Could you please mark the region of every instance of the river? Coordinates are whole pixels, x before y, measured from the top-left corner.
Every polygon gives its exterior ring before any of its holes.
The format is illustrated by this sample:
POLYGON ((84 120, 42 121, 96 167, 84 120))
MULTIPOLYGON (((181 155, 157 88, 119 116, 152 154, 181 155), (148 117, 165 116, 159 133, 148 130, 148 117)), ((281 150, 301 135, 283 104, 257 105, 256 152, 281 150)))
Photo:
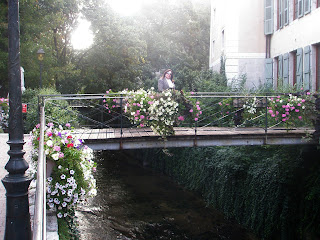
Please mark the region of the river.
POLYGON ((258 240, 252 234, 231 220, 226 220, 220 212, 212 208, 206 206, 205 202, 195 193, 186 190, 182 187, 173 182, 170 178, 149 169, 144 168, 137 164, 129 157, 123 153, 114 151, 101 154, 96 159, 98 166, 95 175, 97 182, 98 192, 97 196, 86 204, 80 207, 76 214, 78 218, 80 235, 81 240, 114 240, 118 239, 125 240, 158 240, 221 240, 225 239, 234 240, 258 240))

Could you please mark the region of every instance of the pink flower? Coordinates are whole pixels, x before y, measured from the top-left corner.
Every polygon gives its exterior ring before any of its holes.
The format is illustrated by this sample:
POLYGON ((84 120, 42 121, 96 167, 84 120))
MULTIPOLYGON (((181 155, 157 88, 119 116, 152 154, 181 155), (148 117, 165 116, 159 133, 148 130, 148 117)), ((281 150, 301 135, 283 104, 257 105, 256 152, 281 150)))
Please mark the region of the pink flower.
POLYGON ((280 112, 276 111, 276 115, 280 114, 278 113, 280 112))
POLYGON ((54 151, 59 151, 57 152, 61 151, 61 150, 60 146, 54 146, 53 150, 54 148, 54 151))
POLYGON ((189 112, 192 113, 193 111, 193 109, 190 109, 189 112))
POLYGON ((198 121, 198 118, 193 119, 196 121, 198 121))
POLYGON ((284 110, 287 112, 290 110, 287 108, 284 110))
POLYGON ((151 105, 153 104, 153 101, 148 101, 148 104, 151 105))
POLYGON ((49 127, 53 127, 54 125, 52 122, 47 124, 49 127))
POLYGON ((299 109, 295 109, 295 112, 299 112, 299 109))
POLYGON ((59 153, 59 158, 63 158, 64 157, 64 153, 62 152, 59 153))
POLYGON ((199 114, 202 114, 202 111, 199 111, 199 114))
POLYGON ((140 127, 144 127, 144 123, 143 125, 141 122, 140 127))
POLYGON ((305 99, 302 99, 301 102, 305 102, 305 99))
POLYGON ((201 103, 197 101, 196 104, 199 105, 201 103))
POLYGON ((200 106, 198 105, 196 106, 198 111, 201 110, 200 106))
POLYGON ((283 121, 284 122, 288 119, 285 118, 281 120, 283 121))
POLYGON ((273 114, 273 110, 269 110, 269 113, 272 114, 273 114))
POLYGON ((135 116, 135 120, 138 120, 140 118, 136 117, 135 116))
POLYGON ((112 108, 115 108, 117 106, 113 105, 112 104, 112 108))
POLYGON ((221 102, 218 103, 221 107, 222 103, 221 102))
POLYGON ((136 103, 133 103, 133 106, 136 106, 136 103))
POLYGON ((286 114, 282 114, 282 117, 286 117, 286 114))
POLYGON ((146 117, 144 115, 140 115, 140 119, 144 119, 146 117))
POLYGON ((298 116, 299 120, 302 120, 302 116, 298 116))
POLYGON ((280 97, 281 96, 277 96, 278 100, 280 97))
POLYGON ((183 121, 185 120, 183 116, 179 116, 178 119, 178 120, 183 121))
POLYGON ((149 97, 152 99, 154 99, 154 96, 152 95, 149 97))
POLYGON ((67 127, 71 127, 71 124, 70 123, 66 123, 65 126, 67 127))
POLYGON ((194 92, 190 92, 191 95, 194 95, 194 92))
POLYGON ((271 114, 272 118, 273 117, 277 116, 275 114, 271 114))
POLYGON ((36 127, 37 129, 40 128, 40 124, 37 124, 36 127))
POLYGON ((312 93, 308 92, 307 91, 307 95, 310 95, 312 93))

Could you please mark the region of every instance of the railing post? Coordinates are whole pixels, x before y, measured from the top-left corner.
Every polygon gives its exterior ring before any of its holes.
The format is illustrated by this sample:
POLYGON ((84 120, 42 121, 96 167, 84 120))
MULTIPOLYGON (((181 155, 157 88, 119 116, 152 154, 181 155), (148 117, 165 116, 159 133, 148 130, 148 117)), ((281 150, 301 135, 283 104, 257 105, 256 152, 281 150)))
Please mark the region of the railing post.
POLYGON ((34 227, 33 236, 33 240, 42 240, 46 239, 46 159, 44 151, 44 146, 45 112, 44 110, 45 106, 45 102, 42 97, 38 107, 40 115, 40 130, 39 149, 38 156, 37 177, 36 194, 33 225, 34 227))
POLYGON ((24 139, 22 109, 22 101, 20 65, 20 41, 19 18, 19 0, 8 0, 8 15, 9 63, 9 105, 10 109, 9 114, 9 139, 7 143, 11 147, 7 154, 11 157, 4 168, 10 173, 1 180, 6 190, 6 213, 5 240, 28 240, 32 238, 29 207, 28 190, 32 178, 25 173, 29 166, 23 157, 25 153, 23 149, 24 139))
POLYGON ((123 111, 122 106, 123 108, 122 104, 123 106, 123 96, 121 93, 120 98, 121 96, 120 101, 120 108, 121 116, 120 121, 121 127, 120 125, 121 129, 120 132, 121 130, 121 139, 123 135, 123 111))
POLYGON ((315 126, 315 133, 314 131, 313 136, 314 140, 316 140, 320 145, 320 94, 314 94, 313 96, 316 98, 315 103, 316 115, 317 113, 316 117, 315 126))
POLYGON ((265 132, 267 135, 268 123, 268 98, 266 95, 265 100, 265 105, 266 103, 265 110, 265 132))

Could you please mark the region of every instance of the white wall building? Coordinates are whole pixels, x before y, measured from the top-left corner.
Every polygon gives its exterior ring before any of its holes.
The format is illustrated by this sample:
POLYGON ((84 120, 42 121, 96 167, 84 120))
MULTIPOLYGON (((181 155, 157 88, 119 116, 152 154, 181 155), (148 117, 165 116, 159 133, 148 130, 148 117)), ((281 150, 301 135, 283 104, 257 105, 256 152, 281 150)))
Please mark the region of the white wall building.
POLYGON ((296 86, 296 90, 304 89, 319 90, 320 76, 320 28, 317 26, 320 21, 320 0, 211 0, 210 58, 209 60, 210 68, 219 72, 222 55, 225 59, 225 69, 228 80, 238 79, 245 74, 247 78, 246 87, 251 88, 259 87, 262 84, 267 84, 276 88, 280 86, 296 86))

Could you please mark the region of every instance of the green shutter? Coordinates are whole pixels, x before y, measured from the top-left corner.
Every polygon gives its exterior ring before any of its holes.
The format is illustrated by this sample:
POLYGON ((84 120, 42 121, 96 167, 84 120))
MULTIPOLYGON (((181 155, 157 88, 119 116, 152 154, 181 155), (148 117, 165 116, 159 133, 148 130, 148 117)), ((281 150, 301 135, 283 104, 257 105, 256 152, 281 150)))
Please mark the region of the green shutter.
POLYGON ((310 12, 311 10, 311 1, 309 0, 304 0, 304 14, 306 14, 310 12))
POLYGON ((298 0, 298 17, 302 17, 304 15, 303 8, 303 0, 298 0))
POLYGON ((302 73, 303 75, 302 68, 302 48, 298 48, 300 49, 297 49, 296 58, 296 81, 297 89, 299 92, 302 87, 303 76, 302 73))
POLYGON ((279 28, 282 28, 283 26, 283 17, 284 19, 283 12, 283 0, 278 0, 279 6, 278 12, 279 16, 279 28))
POLYGON ((289 55, 287 52, 285 55, 284 53, 283 60, 283 86, 288 86, 289 84, 289 55))
POLYGON ((283 9, 284 10, 283 13, 284 25, 288 25, 289 23, 289 0, 284 0, 283 9))
POLYGON ((306 46, 304 49, 304 71, 303 84, 303 88, 304 90, 308 90, 312 89, 310 87, 310 55, 311 51, 310 46, 306 46))
POLYGON ((265 79, 266 87, 268 88, 272 88, 273 86, 273 60, 272 58, 268 58, 266 59, 265 60, 265 79))
POLYGON ((283 86, 283 57, 281 54, 278 58, 278 86, 283 86))
POLYGON ((265 27, 264 32, 265 30, 265 35, 268 35, 273 33, 273 0, 265 0, 265 14, 264 23, 265 27))

